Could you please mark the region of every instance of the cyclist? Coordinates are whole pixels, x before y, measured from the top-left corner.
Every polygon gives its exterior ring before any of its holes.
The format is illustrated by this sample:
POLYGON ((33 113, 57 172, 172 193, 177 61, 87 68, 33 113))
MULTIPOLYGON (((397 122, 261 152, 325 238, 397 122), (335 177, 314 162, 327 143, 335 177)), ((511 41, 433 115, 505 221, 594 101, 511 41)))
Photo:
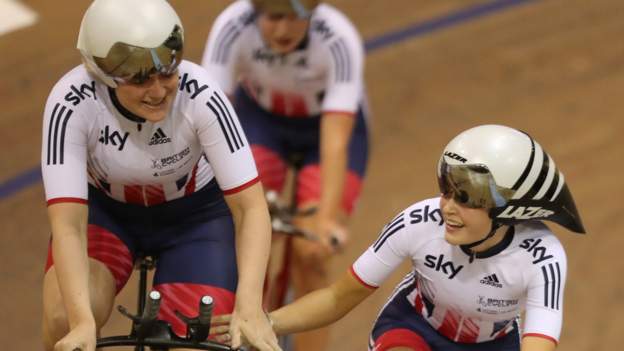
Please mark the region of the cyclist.
POLYGON ((186 327, 173 313, 177 310, 187 315, 195 315, 200 295, 211 295, 215 302, 214 313, 232 313, 233 345, 237 345, 243 337, 262 350, 280 350, 261 305, 261 294, 270 243, 270 221, 249 145, 230 103, 204 69, 183 59, 184 42, 183 27, 174 9, 164 0, 95 0, 84 13, 77 44, 84 62, 70 71, 54 86, 46 103, 43 126, 42 170, 52 234, 44 283, 43 337, 46 350, 95 350, 96 336, 109 317, 115 296, 128 280, 137 254, 155 255, 157 260, 153 286, 163 295, 159 318, 169 321, 177 334, 186 335, 186 327))
MULTIPOLYGON (((288 268, 296 297, 328 284, 328 259, 338 250, 330 244, 332 236, 340 249, 348 238, 346 226, 360 192, 365 171, 368 151, 368 142, 363 78, 364 56, 362 40, 353 25, 343 13, 328 4, 319 4, 319 0, 241 0, 233 3, 218 16, 211 30, 203 57, 202 63, 232 100, 249 140, 261 180, 265 188, 282 192, 292 154, 301 155, 302 166, 296 180, 296 202, 299 209, 318 208, 316 215, 297 219, 296 226, 318 234, 322 239, 320 243, 297 239, 290 242, 288 268)), ((327 330, 299 336, 295 340, 296 350, 320 350, 327 341, 327 330)), ((266 306, 269 310, 282 304, 284 290, 275 289, 277 294, 266 293, 266 306)), ((280 238, 275 236, 273 245, 278 245, 280 238)))
POLYGON ((432 351, 505 350, 539 351, 554 350, 558 342, 562 325, 563 298, 567 267, 565 251, 558 239, 542 221, 553 221, 574 232, 581 233, 585 231, 568 187, 553 160, 533 138, 515 129, 497 125, 483 125, 462 132, 446 146, 439 160, 437 173, 441 197, 424 200, 411 205, 391 220, 383 229, 378 239, 355 261, 349 272, 331 286, 312 293, 272 313, 276 333, 291 333, 326 325, 342 317, 374 291, 404 259, 410 259, 414 268, 395 289, 376 320, 370 338, 369 349, 377 351, 392 350, 432 351), (525 311, 522 333, 519 324, 519 314, 525 311))

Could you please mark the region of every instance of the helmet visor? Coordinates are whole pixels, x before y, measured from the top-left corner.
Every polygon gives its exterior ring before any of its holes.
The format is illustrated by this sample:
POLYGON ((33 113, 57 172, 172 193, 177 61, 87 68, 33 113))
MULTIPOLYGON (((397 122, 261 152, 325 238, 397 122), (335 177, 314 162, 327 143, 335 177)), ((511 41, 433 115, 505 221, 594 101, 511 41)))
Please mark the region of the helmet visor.
POLYGON ((153 48, 147 48, 139 47, 119 42, 114 44, 105 58, 93 57, 94 61, 101 70, 117 82, 126 83, 140 84, 148 80, 151 75, 156 74, 170 75, 174 73, 182 58, 183 50, 183 38, 182 29, 176 25, 171 34, 160 46, 153 48))
POLYGON ((513 190, 497 186, 493 177, 488 168, 484 165, 479 164, 465 165, 450 165, 442 158, 438 175, 438 182, 441 194, 447 198, 452 198, 461 205, 471 208, 482 208, 487 209, 502 206, 507 203, 513 194, 513 190))

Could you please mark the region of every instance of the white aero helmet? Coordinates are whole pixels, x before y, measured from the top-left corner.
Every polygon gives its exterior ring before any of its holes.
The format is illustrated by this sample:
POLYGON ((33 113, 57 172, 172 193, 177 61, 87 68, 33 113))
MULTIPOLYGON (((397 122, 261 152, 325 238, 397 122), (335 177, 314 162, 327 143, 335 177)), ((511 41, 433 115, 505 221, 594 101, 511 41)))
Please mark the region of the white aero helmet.
POLYGON ((174 73, 182 58, 183 50, 183 28, 177 13, 166 0, 94 0, 86 11, 82 20, 77 45, 87 69, 107 85, 113 88, 117 87, 117 82, 143 83, 153 73, 168 74, 174 73))
POLYGON ((319 4, 320 0, 252 0, 252 3, 257 11, 262 12, 286 14, 294 13, 300 18, 309 18, 311 15, 315 7, 319 4))
POLYGON ((453 195, 454 200, 468 207, 488 209, 494 225, 510 225, 529 220, 548 220, 553 221, 574 232, 585 233, 584 227, 562 173, 558 170, 553 160, 534 139, 524 132, 509 127, 498 125, 483 125, 466 130, 454 138, 445 148, 438 165, 438 182, 443 195, 453 195))

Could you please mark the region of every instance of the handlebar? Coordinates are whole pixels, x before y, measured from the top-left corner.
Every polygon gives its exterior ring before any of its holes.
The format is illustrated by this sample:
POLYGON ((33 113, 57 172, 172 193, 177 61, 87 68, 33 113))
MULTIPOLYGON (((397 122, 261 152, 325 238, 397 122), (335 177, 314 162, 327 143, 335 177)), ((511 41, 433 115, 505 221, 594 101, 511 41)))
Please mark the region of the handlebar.
POLYGON ((198 320, 201 325, 210 326, 213 308, 213 297, 206 295, 200 299, 198 320))
POLYGON ((156 320, 160 308, 161 300, 161 294, 157 291, 154 290, 149 293, 146 305, 141 318, 141 322, 147 322, 151 321, 156 320))
MULTIPOLYGON (((306 229, 300 228, 293 224, 294 217, 303 217, 312 215, 317 212, 317 207, 313 207, 301 210, 283 203, 276 191, 270 190, 265 193, 265 197, 268 205, 271 219, 271 224, 273 232, 282 233, 288 235, 300 237, 311 241, 318 242, 322 239, 315 233, 306 229)), ((338 238, 332 235, 330 239, 330 245, 334 248, 339 248, 340 242, 338 238)))

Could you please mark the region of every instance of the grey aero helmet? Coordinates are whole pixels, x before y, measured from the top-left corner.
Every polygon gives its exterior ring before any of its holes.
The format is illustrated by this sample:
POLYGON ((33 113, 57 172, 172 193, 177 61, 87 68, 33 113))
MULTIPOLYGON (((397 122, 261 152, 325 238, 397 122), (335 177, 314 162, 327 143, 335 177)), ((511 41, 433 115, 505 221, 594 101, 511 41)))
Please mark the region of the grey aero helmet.
POLYGON ((438 180, 441 192, 447 195, 452 194, 456 201, 468 207, 487 209, 493 221, 493 229, 501 225, 512 225, 526 221, 545 220, 553 221, 574 232, 585 233, 581 219, 563 175, 557 168, 553 160, 534 139, 525 133, 509 127, 498 125, 483 125, 466 130, 457 136, 446 146, 438 164, 438 180))
POLYGON ((166 0, 94 0, 83 16, 77 44, 87 69, 109 87, 116 88, 118 82, 143 83, 152 73, 169 74, 175 72, 182 58, 183 50, 183 28, 177 13, 166 0))

